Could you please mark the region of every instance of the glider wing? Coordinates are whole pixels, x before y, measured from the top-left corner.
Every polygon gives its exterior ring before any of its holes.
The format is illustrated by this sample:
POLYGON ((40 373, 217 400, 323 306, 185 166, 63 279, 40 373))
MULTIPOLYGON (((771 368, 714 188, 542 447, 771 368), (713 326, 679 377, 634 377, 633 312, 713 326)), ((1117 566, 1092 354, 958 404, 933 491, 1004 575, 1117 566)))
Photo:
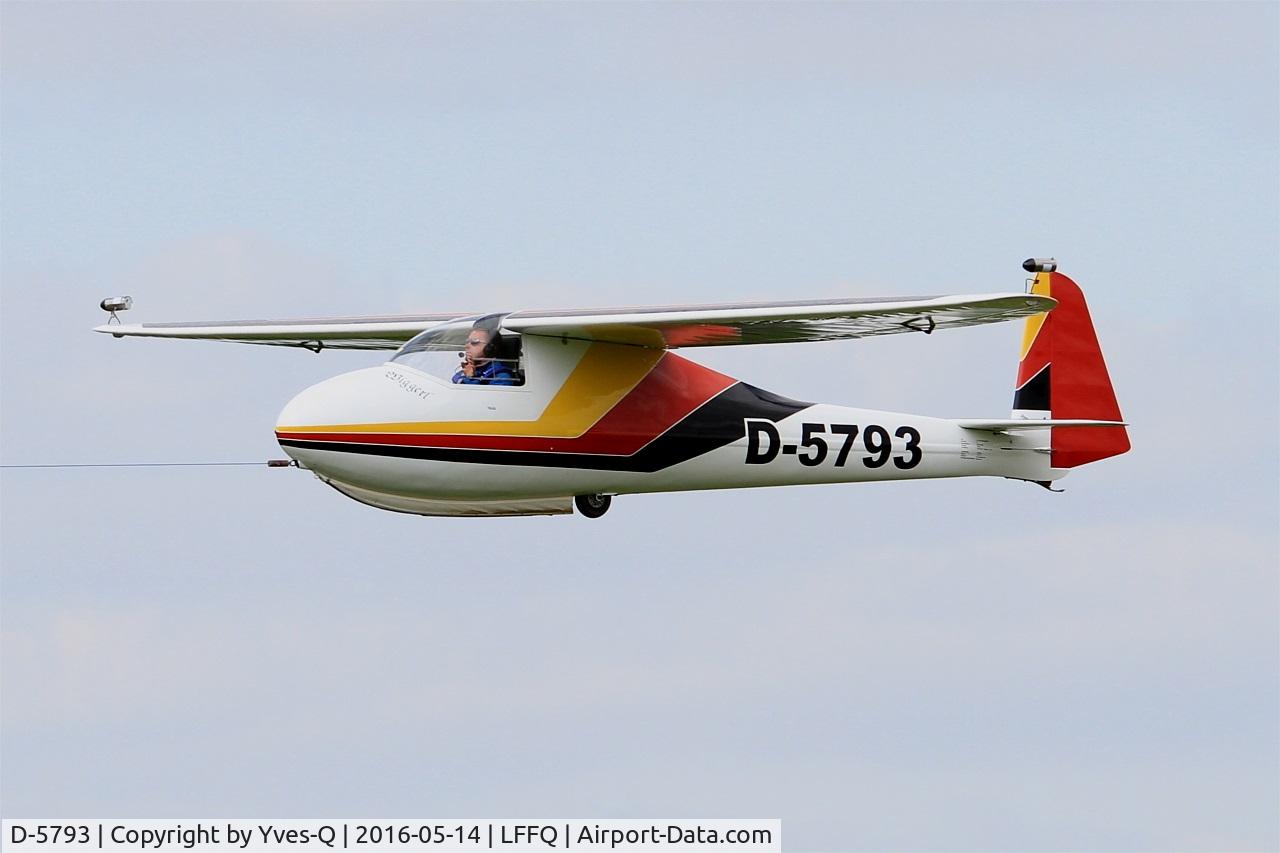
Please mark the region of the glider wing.
POLYGON ((923 332, 1011 320, 1051 310, 1056 303, 1052 298, 1027 294, 992 294, 967 296, 847 299, 541 312, 523 311, 505 316, 502 328, 526 334, 667 348, 823 341, 912 332, 923 332))
POLYGON ((460 313, 411 315, 373 316, 272 320, 244 320, 177 323, 153 323, 130 325, 111 323, 97 327, 95 331, 122 337, 155 337, 226 341, 267 345, 304 347, 316 351, 327 348, 340 349, 394 350, 419 333, 439 323, 468 315, 460 313))
MULTIPOLYGON (((666 348, 822 341, 952 328, 1006 321, 1049 311, 1057 302, 1049 297, 1027 294, 991 294, 985 295, 906 298, 874 298, 552 311, 520 311, 504 316, 503 330, 525 334, 666 348)), ((439 323, 470 316, 466 313, 134 324, 107 323, 94 330, 119 337, 152 337, 212 340, 319 349, 396 349, 419 333, 439 323)))

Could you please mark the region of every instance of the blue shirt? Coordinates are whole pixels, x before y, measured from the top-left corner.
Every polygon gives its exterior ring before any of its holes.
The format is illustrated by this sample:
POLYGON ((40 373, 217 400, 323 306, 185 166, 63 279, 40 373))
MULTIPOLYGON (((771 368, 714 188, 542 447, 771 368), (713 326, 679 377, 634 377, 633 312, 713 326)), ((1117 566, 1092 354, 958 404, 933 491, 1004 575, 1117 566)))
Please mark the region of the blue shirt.
POLYGON ((453 375, 452 380, 454 384, 477 384, 510 386, 516 384, 516 379, 514 374, 510 369, 500 362, 491 360, 487 363, 474 375, 469 377, 460 369, 453 375))

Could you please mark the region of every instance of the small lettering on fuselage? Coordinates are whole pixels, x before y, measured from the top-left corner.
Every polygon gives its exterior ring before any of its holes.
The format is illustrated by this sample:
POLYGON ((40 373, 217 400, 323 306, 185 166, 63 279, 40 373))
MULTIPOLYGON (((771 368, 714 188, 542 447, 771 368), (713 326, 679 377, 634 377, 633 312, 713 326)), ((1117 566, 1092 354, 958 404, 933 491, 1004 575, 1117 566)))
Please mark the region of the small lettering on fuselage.
POLYGON ((963 460, 973 460, 978 461, 987 460, 991 444, 990 440, 981 438, 972 438, 966 435, 961 440, 961 447, 960 458, 963 460))
POLYGON ((923 458, 920 432, 913 427, 900 425, 892 434, 905 441, 900 454, 893 454, 893 441, 887 428, 880 425, 827 424, 806 422, 801 424, 801 441, 797 444, 784 444, 777 426, 769 420, 745 418, 747 442, 745 463, 750 465, 771 463, 781 455, 795 456, 802 466, 818 467, 831 457, 834 467, 844 467, 848 462, 856 440, 861 432, 862 463, 868 468, 880 468, 892 460, 895 467, 905 470, 917 467, 923 458), (824 435, 833 435, 830 445, 824 435))
POLYGON ((384 375, 389 379, 394 382, 403 390, 425 399, 431 395, 430 391, 414 382, 400 372, 394 369, 387 369, 384 375))

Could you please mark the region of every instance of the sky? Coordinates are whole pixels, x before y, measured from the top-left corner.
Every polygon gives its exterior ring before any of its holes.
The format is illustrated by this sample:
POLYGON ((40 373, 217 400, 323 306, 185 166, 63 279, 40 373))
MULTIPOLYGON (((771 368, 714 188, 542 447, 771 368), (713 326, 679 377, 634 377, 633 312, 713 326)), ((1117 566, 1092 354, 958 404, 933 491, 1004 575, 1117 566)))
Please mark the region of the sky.
MULTIPOLYGON (((302 471, 253 468, 3 470, 0 483, 0 809, 5 817, 780 817, 787 850, 1277 850, 1280 841, 1280 502, 1278 336, 1280 329, 1280 7, 1267 3, 807 4, 57 3, 0 3, 0 463, 255 461, 282 456, 271 432, 283 404, 312 382, 380 362, 379 353, 306 352, 203 342, 120 340, 93 334, 103 296, 131 294, 130 322, 1021 291, 1023 258, 1053 255, 1086 292, 1133 442, 1132 453, 1072 472, 1057 495, 1018 482, 973 480, 622 496, 605 518, 431 519, 376 511, 346 499, 302 471)), ((1004 417, 1009 409, 1021 328, 1008 323, 931 336, 696 351, 695 360, 792 398, 948 417, 1004 417)))

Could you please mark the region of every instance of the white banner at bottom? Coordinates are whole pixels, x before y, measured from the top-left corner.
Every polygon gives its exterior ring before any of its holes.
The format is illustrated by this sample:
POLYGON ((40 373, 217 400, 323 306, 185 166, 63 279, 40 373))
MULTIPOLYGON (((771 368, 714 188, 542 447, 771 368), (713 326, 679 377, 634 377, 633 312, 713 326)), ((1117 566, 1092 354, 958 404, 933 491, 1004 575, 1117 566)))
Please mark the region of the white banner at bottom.
POLYGON ((781 852, 781 820, 677 819, 576 820, 556 819, 391 819, 307 820, 287 819, 93 820, 41 820, 5 819, 0 847, 15 853, 57 850, 66 853, 94 850, 154 853, 288 851, 295 853, 326 853, 331 850, 376 851, 436 851, 536 851, 575 850, 591 853, 607 851, 660 851, 667 853, 706 853, 713 850, 771 853, 781 852))

